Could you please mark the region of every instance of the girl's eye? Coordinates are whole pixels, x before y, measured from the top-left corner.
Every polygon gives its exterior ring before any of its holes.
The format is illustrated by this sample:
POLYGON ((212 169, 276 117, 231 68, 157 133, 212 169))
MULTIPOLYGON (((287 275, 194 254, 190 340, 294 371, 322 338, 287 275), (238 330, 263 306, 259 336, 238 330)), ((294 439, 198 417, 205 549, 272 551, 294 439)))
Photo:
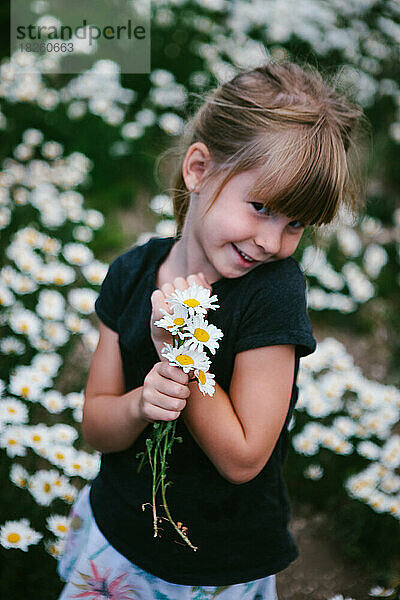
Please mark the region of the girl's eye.
MULTIPOLYGON (((266 206, 262 203, 256 202, 251 202, 251 204, 258 214, 262 214, 265 216, 272 216, 274 213, 266 206)), ((305 228, 305 224, 298 220, 290 221, 289 225, 291 228, 297 230, 305 228)))
POLYGON ((301 222, 297 220, 289 223, 290 226, 295 229, 300 229, 305 228, 305 225, 301 222))
POLYGON ((251 204, 253 207, 258 213, 270 216, 272 213, 268 207, 261 203, 257 202, 251 202, 251 204), (261 212, 263 210, 266 212, 261 212))

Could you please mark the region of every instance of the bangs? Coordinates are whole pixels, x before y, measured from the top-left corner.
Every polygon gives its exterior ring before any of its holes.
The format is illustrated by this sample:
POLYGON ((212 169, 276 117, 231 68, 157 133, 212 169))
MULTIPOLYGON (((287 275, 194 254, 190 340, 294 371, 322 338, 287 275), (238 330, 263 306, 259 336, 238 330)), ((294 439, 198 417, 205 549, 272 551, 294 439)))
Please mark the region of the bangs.
POLYGON ((347 159, 339 138, 336 139, 327 133, 326 128, 317 127, 310 129, 293 129, 274 137, 272 145, 269 135, 269 148, 264 154, 267 158, 257 166, 263 167, 261 175, 252 187, 249 194, 254 201, 262 203, 274 212, 283 214, 292 219, 299 220, 305 225, 319 225, 329 223, 335 216, 341 203, 348 176, 347 159))

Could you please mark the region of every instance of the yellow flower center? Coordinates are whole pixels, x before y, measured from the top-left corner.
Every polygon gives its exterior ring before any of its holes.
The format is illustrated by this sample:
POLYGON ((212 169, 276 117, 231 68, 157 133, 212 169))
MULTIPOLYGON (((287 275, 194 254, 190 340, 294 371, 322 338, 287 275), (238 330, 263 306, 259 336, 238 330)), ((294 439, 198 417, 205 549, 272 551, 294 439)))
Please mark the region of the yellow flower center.
POLYGON ((67 529, 65 525, 61 524, 59 524, 58 526, 57 524, 57 529, 62 532, 65 532, 67 529))
POLYGON ((190 307, 200 306, 200 302, 197 299, 191 298, 186 300, 185 300, 184 304, 185 304, 190 307))
POLYGON ((184 318, 177 318, 175 319, 174 320, 174 324, 178 326, 182 326, 184 323, 184 318))
POLYGON ((16 443, 17 443, 15 439, 9 439, 9 444, 12 445, 16 445, 16 443))
POLYGON ((200 328, 196 328, 194 332, 194 335, 197 340, 201 342, 206 342, 208 341, 210 337, 206 330, 200 328))
POLYGON ((44 491, 47 493, 49 493, 51 489, 51 485, 50 484, 46 482, 43 487, 44 491))
POLYGON ((10 533, 8 536, 8 542, 16 544, 21 538, 21 536, 17 533, 10 533))
POLYGON ((35 443, 36 442, 41 440, 41 436, 37 434, 36 434, 34 435, 33 435, 32 439, 35 443))
POLYGON ((8 408, 8 412, 12 414, 16 413, 16 410, 14 408, 10 407, 8 408))
POLYGON ((199 369, 199 373, 198 378, 203 386, 206 382, 206 377, 204 372, 200 370, 199 369))
POLYGON ((21 390, 21 395, 23 396, 27 396, 29 392, 29 387, 27 386, 23 386, 21 390))
POLYGON ((73 463, 73 467, 75 470, 79 470, 81 469, 81 465, 77 463, 75 463, 74 465, 73 463))
POLYGON ((58 452, 56 455, 56 458, 60 460, 64 459, 64 455, 63 454, 58 452))
POLYGON ((193 358, 188 355, 181 354, 176 357, 177 362, 182 365, 187 365, 194 364, 193 358))

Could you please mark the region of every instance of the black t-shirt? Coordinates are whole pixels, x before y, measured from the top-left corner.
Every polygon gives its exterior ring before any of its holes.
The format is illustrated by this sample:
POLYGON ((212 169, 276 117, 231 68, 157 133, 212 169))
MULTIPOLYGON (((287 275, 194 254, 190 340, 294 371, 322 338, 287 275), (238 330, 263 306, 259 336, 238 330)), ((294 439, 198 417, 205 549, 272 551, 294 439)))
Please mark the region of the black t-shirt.
MULTIPOLYGON (((153 538, 152 509, 142 510, 142 505, 151 501, 152 475, 148 462, 137 475, 138 460, 136 454, 145 450, 145 441, 151 432, 150 424, 128 450, 102 455, 100 472, 92 484, 90 499, 96 521, 108 541, 133 563, 152 574, 170 582, 183 585, 225 586, 261 578, 284 569, 299 553, 288 530, 289 508, 286 489, 282 475, 282 465, 287 451, 289 422, 298 394, 296 383, 300 357, 312 353, 316 346, 306 308, 304 275, 292 257, 261 265, 237 279, 222 278, 212 285, 212 293, 218 296, 219 310, 208 310, 207 319, 225 333, 209 367, 217 382, 228 394, 236 353, 253 348, 283 344, 296 344, 295 370, 289 411, 277 443, 267 463, 260 473, 251 481, 236 485, 223 478, 186 428, 182 417, 178 418, 176 434, 182 436, 183 443, 175 443, 168 459, 167 479, 173 483, 167 489, 167 501, 173 518, 188 527, 189 538, 198 549, 195 553, 178 536, 169 521, 164 524, 161 538, 153 538)), ((151 238, 146 244, 132 248, 116 258, 110 266, 95 304, 96 313, 107 326, 118 332, 126 392, 142 385, 147 374, 159 359, 150 337, 151 295, 156 288, 156 273, 177 238, 151 238)))

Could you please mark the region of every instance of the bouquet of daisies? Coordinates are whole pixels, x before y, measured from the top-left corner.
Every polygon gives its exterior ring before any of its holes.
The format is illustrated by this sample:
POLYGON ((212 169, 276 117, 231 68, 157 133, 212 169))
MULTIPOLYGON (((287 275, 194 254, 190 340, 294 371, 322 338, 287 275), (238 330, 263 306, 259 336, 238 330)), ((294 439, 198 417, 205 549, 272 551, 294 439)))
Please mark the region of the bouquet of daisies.
MULTIPOLYGON (((205 352, 207 348, 213 355, 219 346, 218 341, 224 336, 220 329, 204 320, 208 309, 215 309, 219 308, 216 295, 210 296, 210 291, 202 286, 193 285, 184 290, 175 289, 172 295, 165 300, 172 306, 172 313, 160 309, 165 316, 154 324, 169 331, 173 337, 173 345, 165 343, 161 354, 168 360, 170 365, 181 367, 185 373, 193 373, 194 377, 189 381, 197 381, 201 394, 213 396, 215 388, 214 375, 209 372, 211 362, 205 352)), ((167 457, 171 452, 174 441, 182 442, 182 438, 175 436, 175 432, 177 420, 172 421, 160 421, 153 424, 152 434, 146 441, 146 452, 139 453, 137 457, 143 457, 138 468, 138 473, 147 455, 153 475, 152 496, 154 538, 159 534, 158 525, 160 518, 157 514, 156 499, 157 490, 161 487, 162 503, 168 519, 180 536, 194 551, 198 550, 190 541, 187 535, 187 528, 180 522, 175 523, 169 510, 166 500, 166 488, 171 482, 166 483, 167 457)))

